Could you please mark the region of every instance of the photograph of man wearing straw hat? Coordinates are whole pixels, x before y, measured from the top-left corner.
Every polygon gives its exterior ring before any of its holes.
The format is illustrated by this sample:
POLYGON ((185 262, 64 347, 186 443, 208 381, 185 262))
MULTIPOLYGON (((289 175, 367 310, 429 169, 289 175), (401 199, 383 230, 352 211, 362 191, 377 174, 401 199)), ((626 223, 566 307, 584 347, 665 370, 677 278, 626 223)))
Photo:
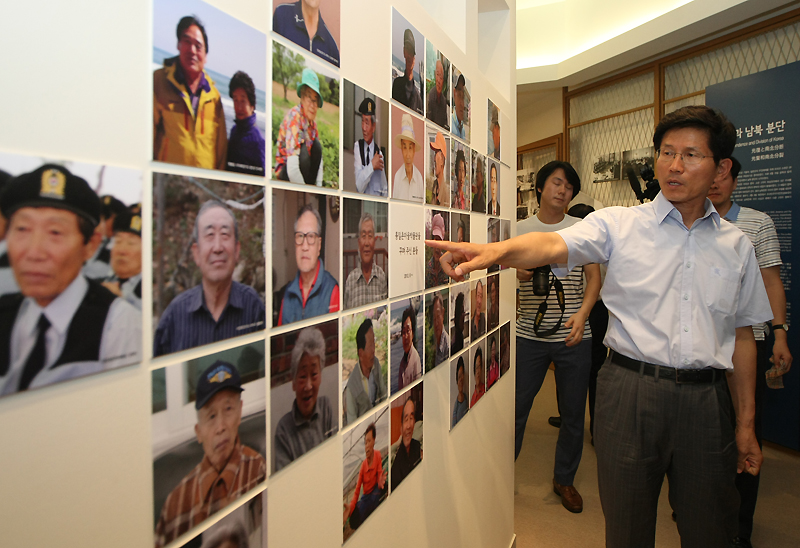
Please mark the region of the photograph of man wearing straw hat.
POLYGON ((426 203, 439 206, 448 206, 450 202, 449 169, 449 137, 445 137, 439 130, 429 126, 427 135, 429 147, 428 166, 426 174, 426 203))
POLYGON ((423 136, 423 121, 393 106, 392 115, 393 142, 396 151, 392 158, 392 164, 396 171, 392 182, 393 184, 392 198, 411 201, 422 202, 425 194, 424 182, 421 172, 424 163, 423 154, 416 154, 422 147, 416 135, 423 136))

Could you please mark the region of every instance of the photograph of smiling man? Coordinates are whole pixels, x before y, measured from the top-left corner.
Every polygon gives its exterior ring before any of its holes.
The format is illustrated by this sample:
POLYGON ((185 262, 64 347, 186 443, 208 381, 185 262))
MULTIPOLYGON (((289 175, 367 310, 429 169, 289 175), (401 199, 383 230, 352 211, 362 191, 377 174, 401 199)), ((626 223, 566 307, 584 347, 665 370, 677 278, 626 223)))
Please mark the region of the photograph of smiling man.
POLYGON ((263 340, 152 371, 152 429, 155 548, 163 547, 250 491, 266 479, 265 349, 263 340))
POLYGON ((153 318, 154 327, 153 353, 155 357, 265 329, 264 293, 265 289, 263 244, 264 226, 263 187, 173 175, 154 173, 153 318))
POLYGON ((339 346, 338 319, 271 337, 271 416, 272 462, 271 473, 278 472, 335 434, 339 428, 338 350, 339 346))

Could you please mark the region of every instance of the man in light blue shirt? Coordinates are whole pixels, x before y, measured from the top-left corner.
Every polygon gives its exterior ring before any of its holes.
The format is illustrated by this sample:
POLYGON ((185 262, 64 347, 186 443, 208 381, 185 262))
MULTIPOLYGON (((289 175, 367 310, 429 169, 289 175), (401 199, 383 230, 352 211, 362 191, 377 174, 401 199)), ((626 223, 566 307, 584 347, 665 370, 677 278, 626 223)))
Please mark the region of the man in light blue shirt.
POLYGON ((498 262, 524 269, 555 263, 570 269, 579 264, 602 263, 609 267, 601 295, 611 315, 605 342, 612 352, 598 377, 594 439, 597 453, 599 490, 606 522, 606 546, 613 547, 654 546, 658 499, 665 474, 669 479, 670 501, 676 513, 683 545, 727 547, 737 532, 738 497, 734 483, 736 472, 758 473, 763 459, 754 433, 755 342, 751 326, 773 317, 751 243, 742 232, 722 220, 706 196, 716 177, 728 173, 736 140, 734 126, 720 113, 702 105, 678 109, 660 120, 653 139, 659 157, 655 166, 662 193, 653 202, 630 208, 610 207, 588 215, 584 221, 555 233, 532 233, 492 245, 427 243, 449 251, 442 256, 443 268, 456 278, 498 262))

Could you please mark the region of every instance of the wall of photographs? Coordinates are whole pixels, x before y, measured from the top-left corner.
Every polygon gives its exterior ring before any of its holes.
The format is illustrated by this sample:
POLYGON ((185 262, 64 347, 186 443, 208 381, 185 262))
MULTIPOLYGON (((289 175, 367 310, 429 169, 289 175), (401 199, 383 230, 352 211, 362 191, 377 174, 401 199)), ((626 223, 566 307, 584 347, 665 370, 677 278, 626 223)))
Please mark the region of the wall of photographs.
POLYGON ((515 156, 514 6, 470 0, 447 5, 465 19, 465 29, 436 24, 444 9, 413 2, 250 0, 138 0, 115 5, 93 0, 77 3, 42 0, 11 8, 14 28, 0 37, 6 55, 0 65, 12 85, 0 91, 5 131, 0 132, 0 331, 0 415, 4 430, 2 524, 8 545, 211 546, 226 540, 233 546, 508 546, 513 542, 514 274, 496 265, 452 284, 423 239, 487 242, 510 238, 516 198, 510 165, 515 156))

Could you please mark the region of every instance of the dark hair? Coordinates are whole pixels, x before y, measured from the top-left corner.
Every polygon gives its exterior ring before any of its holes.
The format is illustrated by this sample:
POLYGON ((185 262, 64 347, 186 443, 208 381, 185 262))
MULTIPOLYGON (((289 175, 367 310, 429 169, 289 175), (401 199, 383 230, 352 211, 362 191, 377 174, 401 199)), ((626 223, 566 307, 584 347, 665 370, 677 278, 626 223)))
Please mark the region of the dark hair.
POLYGON ((489 170, 489 180, 491 180, 491 170, 494 169, 496 174, 498 172, 496 163, 492 162, 490 167, 489 170))
POLYGON ((206 32, 204 26, 197 16, 193 15, 189 16, 185 16, 179 21, 176 33, 178 42, 180 42, 185 31, 192 25, 197 26, 201 32, 203 37, 205 48, 205 52, 208 53, 209 45, 206 32))
POLYGON ((476 353, 473 360, 473 372, 475 372, 475 368, 477 363, 477 359, 480 357, 482 365, 483 365, 483 354, 482 349, 479 345, 476 350, 476 353))
POLYGON ((465 369, 465 365, 463 360, 463 356, 459 356, 456 369, 456 377, 460 368, 463 372, 465 369))
POLYGON ((246 94, 251 106, 254 108, 256 107, 256 96, 254 83, 248 74, 242 71, 237 71, 230 80, 229 87, 229 94, 232 99, 233 97, 233 92, 237 89, 242 89, 246 94))
POLYGON ((456 320, 456 326, 458 326, 458 322, 457 318, 460 318, 464 313, 464 293, 459 293, 456 298, 455 301, 454 319, 456 320))
POLYGON ((416 341, 416 315, 413 306, 409 305, 404 311, 402 315, 401 328, 401 332, 407 318, 411 320, 412 338, 412 346, 416 341))
POLYGON ((432 326, 434 308, 437 301, 437 299, 442 306, 442 308, 444 308, 442 296, 438 293, 434 293, 432 299, 430 306, 430 310, 431 324, 432 326))
POLYGON ((456 154, 456 170, 457 170, 459 162, 463 162, 464 163, 464 167, 465 175, 467 170, 466 161, 465 155, 463 150, 459 149, 456 154))
POLYGON ((77 222, 78 224, 78 228, 84 239, 84 244, 88 243, 92 237, 95 231, 95 225, 87 219, 80 215, 76 215, 77 222))
POLYGON ((685 128, 695 128, 705 130, 708 137, 708 146, 712 153, 716 164, 723 158, 728 158, 732 155, 736 142, 736 130, 733 125, 721 111, 702 105, 684 107, 664 116, 656 127, 653 138, 654 147, 656 151, 660 150, 663 137, 669 130, 685 128))
POLYGON ((568 215, 579 218, 583 219, 590 213, 594 212, 595 210, 593 207, 587 204, 581 204, 583 203, 572 206, 568 211, 568 215))
POLYGON ((731 156, 730 159, 732 161, 732 165, 730 171, 731 176, 733 180, 737 179, 742 167, 741 163, 735 157, 731 156))
POLYGON ((544 166, 537 172, 535 182, 535 188, 537 199, 537 203, 541 204, 541 196, 546 180, 555 170, 559 169, 563 170, 568 183, 572 186, 573 192, 573 198, 580 192, 581 188, 580 178, 574 168, 570 163, 563 161, 552 161, 544 166))
POLYGON ((490 336, 490 348, 493 344, 496 348, 498 344, 497 341, 496 336, 492 336, 491 338, 490 336))
POLYGON ((374 328, 373 327, 371 319, 367 318, 360 324, 356 334, 356 338, 357 350, 365 349, 366 339, 366 335, 370 329, 374 328))
POLYGON ((373 440, 375 440, 376 436, 376 427, 374 422, 373 422, 368 425, 364 434, 364 437, 366 437, 366 434, 371 432, 373 436, 373 440))

